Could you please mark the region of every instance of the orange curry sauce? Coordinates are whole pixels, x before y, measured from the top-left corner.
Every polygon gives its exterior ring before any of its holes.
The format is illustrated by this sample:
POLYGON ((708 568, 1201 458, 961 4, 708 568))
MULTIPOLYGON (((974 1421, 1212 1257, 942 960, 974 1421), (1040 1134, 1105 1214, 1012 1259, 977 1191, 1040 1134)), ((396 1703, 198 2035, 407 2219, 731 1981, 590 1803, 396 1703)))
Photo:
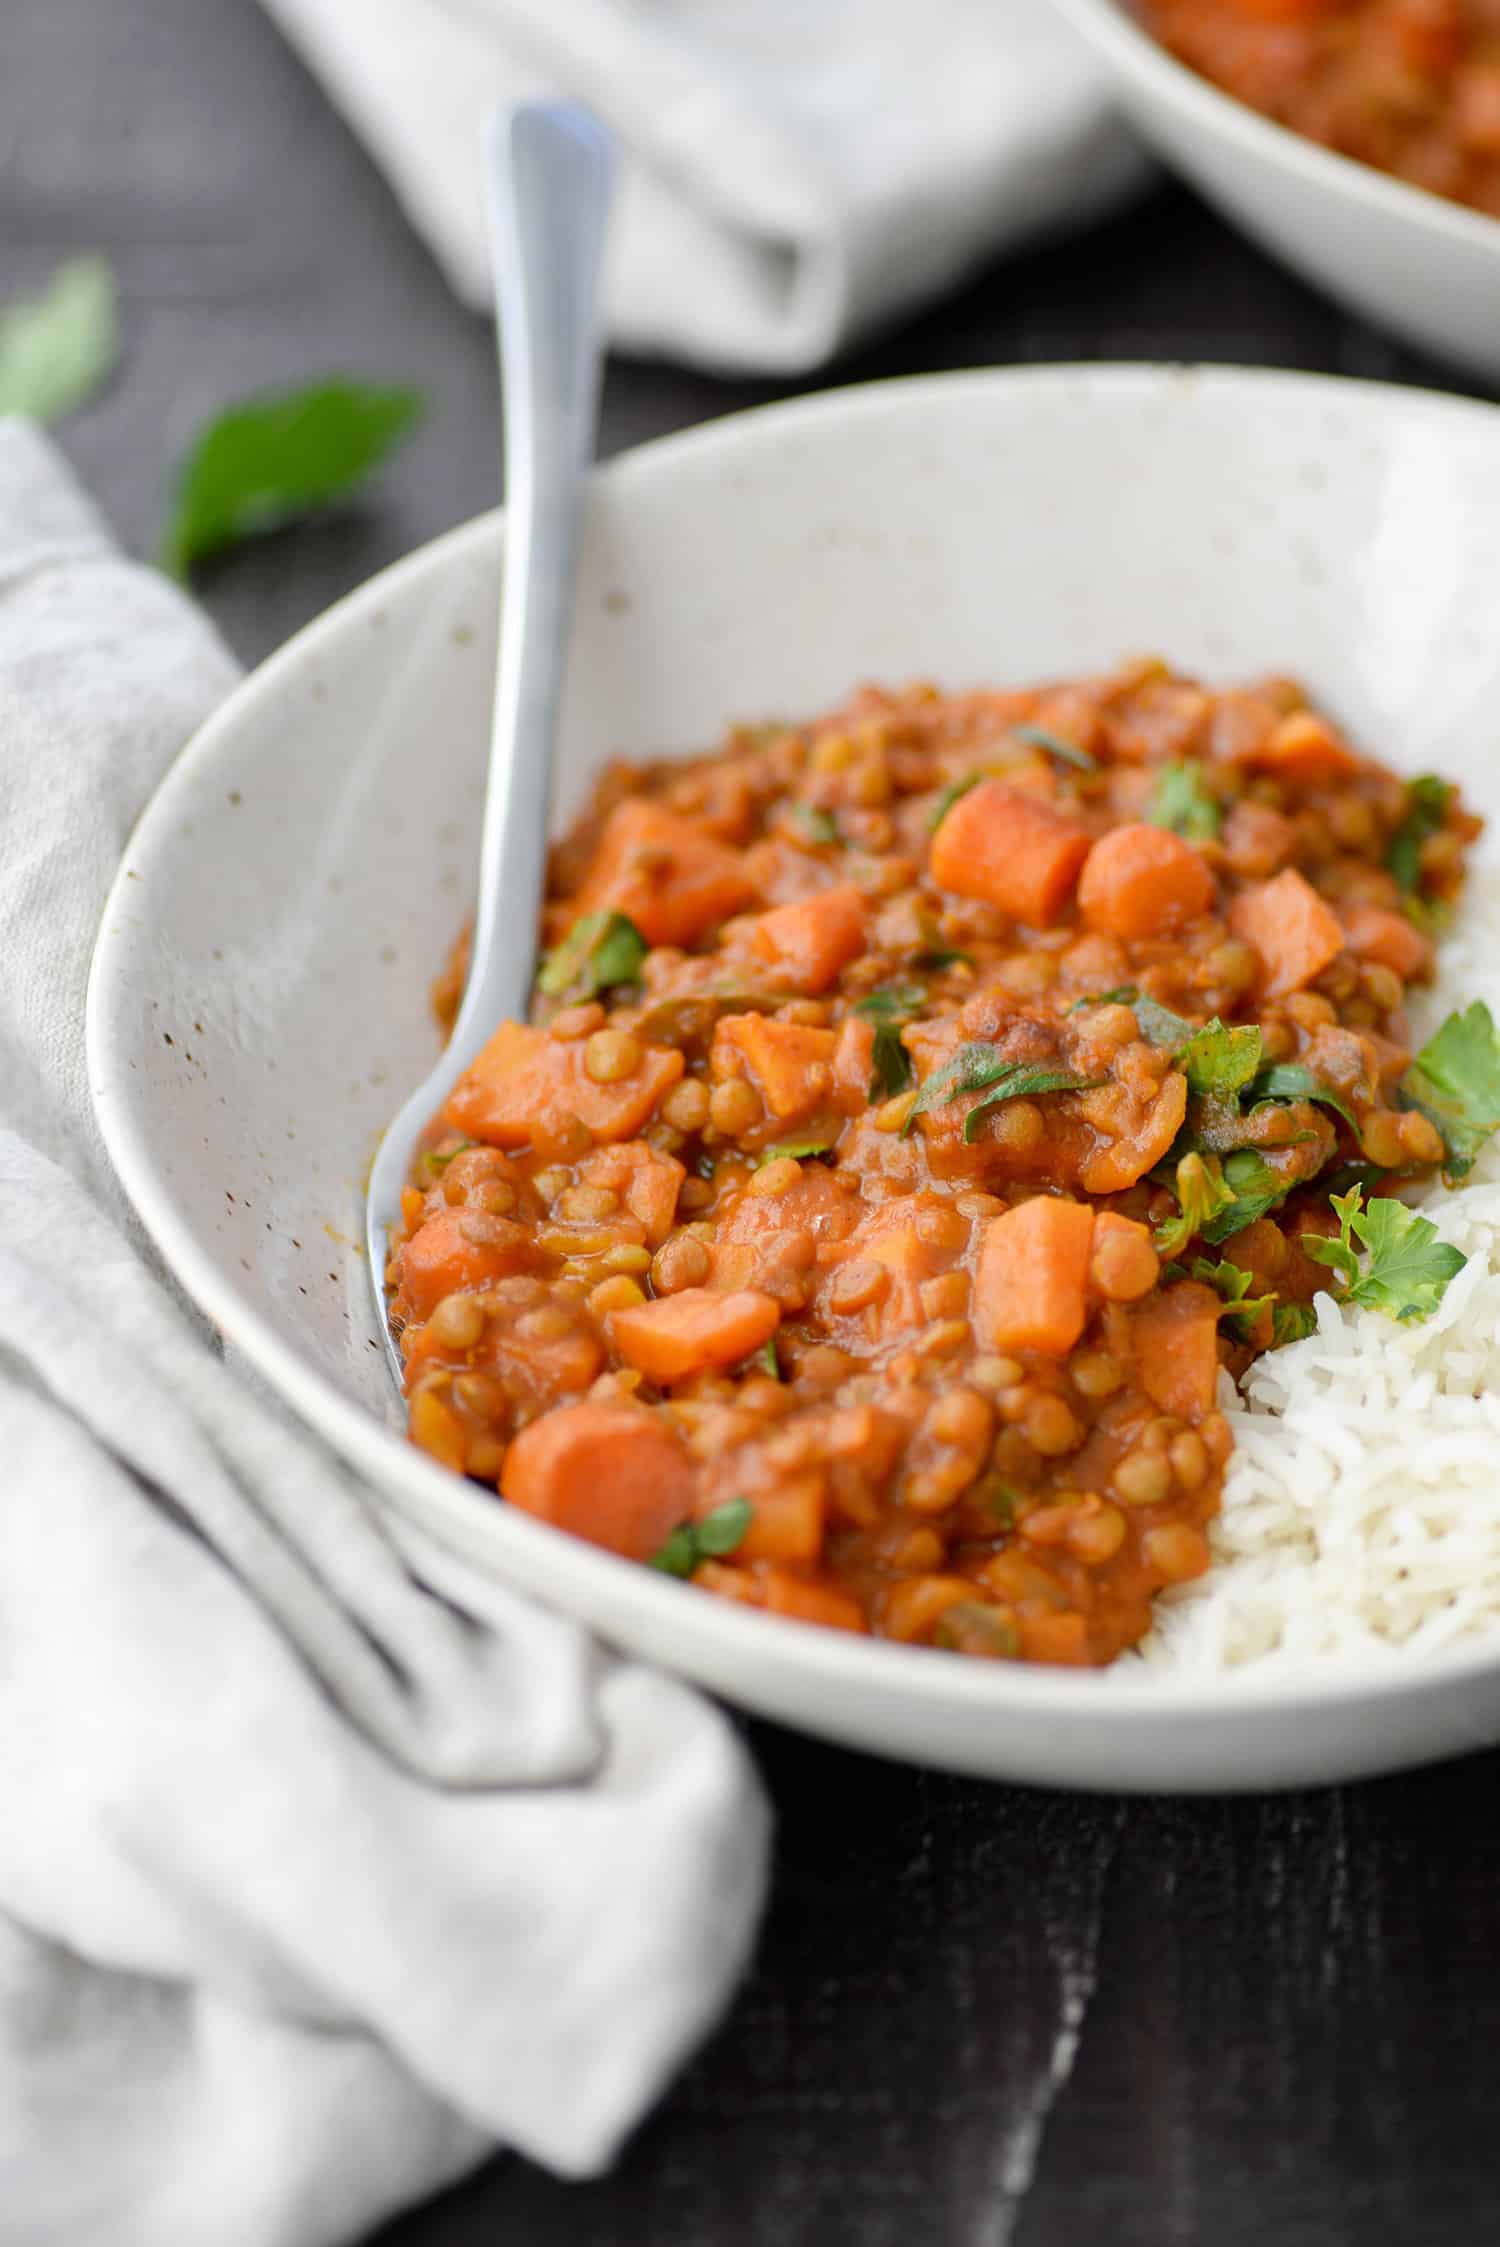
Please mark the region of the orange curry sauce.
MULTIPOLYGON (((1217 694, 1148 660, 1102 678, 1015 692, 864 691, 812 723, 740 730, 704 759, 612 768, 552 862, 544 935, 552 945, 531 1023, 500 1028, 431 1128, 393 1243, 389 1278, 406 1351, 413 1441, 543 1519, 749 1606, 978 1655, 1104 1664, 1148 1631, 1154 1592, 1202 1573, 1230 1439, 1216 1384, 1297 1327, 1326 1276, 1299 1237, 1334 1230, 1328 1195, 1355 1175, 1420 1180, 1443 1160, 1442 1140, 1395 1090, 1410 1057, 1405 987, 1432 974, 1430 923, 1457 891, 1476 822, 1446 789, 1413 826, 1413 789, 1349 745, 1284 679, 1217 694)), ((450 1016, 465 968, 461 945, 436 997, 450 1016)))
POLYGON ((1138 11, 1151 33, 1182 62, 1242 101, 1309 139, 1450 199, 1500 217, 1500 0, 1139 0, 1138 11))

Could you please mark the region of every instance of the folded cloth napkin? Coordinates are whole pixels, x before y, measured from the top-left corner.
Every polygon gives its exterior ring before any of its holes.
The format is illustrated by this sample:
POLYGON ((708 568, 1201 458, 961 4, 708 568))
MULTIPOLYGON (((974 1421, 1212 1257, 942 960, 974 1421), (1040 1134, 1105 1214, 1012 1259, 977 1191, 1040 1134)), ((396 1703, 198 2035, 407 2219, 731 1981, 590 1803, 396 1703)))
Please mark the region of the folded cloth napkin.
POLYGON ((746 1957, 763 1889, 768 1821, 752 1768, 726 1719, 680 1683, 608 1657, 584 1635, 380 1521, 343 1465, 236 1378, 153 1258, 113 1183, 89 1113, 80 1027, 88 956, 105 889, 142 800, 185 735, 235 681, 232 662, 202 619, 161 576, 123 560, 43 439, 14 421, 0 426, 0 1577, 0 2243, 16 2247, 317 2247, 349 2239, 507 2143, 572 2176, 597 2171, 722 2008, 746 1957))
POLYGON ((994 255, 1102 212, 1145 178, 1146 162, 1114 119, 1097 69, 1043 0, 597 0, 265 0, 265 4, 369 145, 461 295, 478 306, 490 302, 480 173, 474 157, 482 117, 493 103, 557 91, 587 100, 615 129, 627 157, 605 273, 609 334, 620 348, 726 369, 789 375, 818 365, 856 338, 933 300, 994 255))

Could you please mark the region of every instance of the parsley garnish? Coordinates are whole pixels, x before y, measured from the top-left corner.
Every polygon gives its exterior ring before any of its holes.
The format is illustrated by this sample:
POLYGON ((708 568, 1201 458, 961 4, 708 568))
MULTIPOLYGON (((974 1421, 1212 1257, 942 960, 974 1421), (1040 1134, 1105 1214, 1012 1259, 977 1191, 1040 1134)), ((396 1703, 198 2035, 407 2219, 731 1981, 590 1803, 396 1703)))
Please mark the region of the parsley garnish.
POLYGON ((1390 1197, 1378 1197, 1365 1203, 1358 1187, 1332 1198, 1331 1205, 1341 1224, 1337 1240, 1304 1232, 1300 1243, 1309 1257, 1330 1267, 1342 1282, 1344 1302, 1373 1308, 1405 1323, 1425 1319, 1437 1308, 1448 1285, 1468 1261, 1461 1251, 1439 1239, 1434 1223, 1390 1197), (1362 1271, 1355 1243, 1368 1254, 1368 1263, 1362 1271))
POLYGON ((834 816, 826 808, 799 801, 789 805, 789 815, 808 841, 818 847, 841 845, 845 840, 834 816))
POLYGON ((808 1140, 797 1141, 790 1140, 769 1145, 756 1155, 754 1165, 757 1169, 781 1158, 800 1160, 824 1156, 832 1151, 834 1143, 832 1139, 808 1140))
POLYGON ((1256 1220, 1282 1199, 1286 1190, 1274 1172, 1252 1149, 1240 1149, 1223 1158, 1210 1154, 1188 1153, 1177 1163, 1174 1184, 1179 1207, 1178 1216, 1155 1229, 1154 1241, 1162 1257, 1174 1257, 1196 1236, 1213 1246, 1256 1220))
POLYGON ((963 1044, 922 1086, 902 1127, 902 1136, 909 1135, 918 1116, 971 1092, 989 1092, 989 1097, 976 1105, 965 1118, 964 1140, 971 1145, 978 1134, 979 1119, 1003 1101, 1030 1093, 1086 1089, 1089 1082, 1068 1072, 1003 1059, 992 1046, 976 1042, 963 1044))
POLYGON ((1136 986, 1122 985, 1099 993, 1087 994, 1073 1002, 1066 1011, 1070 1015, 1093 1007, 1119 1003, 1132 1004, 1140 997, 1136 986))
POLYGON ((723 1557, 735 1551, 743 1541, 753 1518, 753 1507, 742 1495, 727 1502, 696 1523, 684 1524, 673 1530, 648 1565, 665 1573, 684 1578, 689 1577, 702 1559, 723 1557))
POLYGON ((1252 1275, 1230 1261, 1222 1260, 1216 1263, 1204 1258, 1196 1258, 1191 1267, 1191 1277, 1212 1286, 1221 1297, 1224 1305, 1221 1318, 1238 1320, 1242 1339, 1251 1340, 1254 1326, 1261 1313, 1275 1302, 1274 1291, 1252 1297, 1249 1291, 1254 1283, 1252 1275))
POLYGON ((1305 1100, 1332 1108, 1357 1132, 1358 1124, 1350 1108, 1340 1095, 1301 1064, 1279 1063, 1263 1068, 1254 1078, 1250 1086, 1250 1097, 1253 1107, 1268 1102, 1305 1100))
POLYGON ((778 1383, 783 1379, 775 1335, 766 1340, 747 1362, 749 1366, 756 1368, 778 1383))
POLYGON ((1272 1311, 1273 1346, 1279 1347, 1305 1338, 1316 1331, 1316 1317, 1310 1305, 1298 1302, 1276 1304, 1272 1311))
POLYGON ((973 1144, 978 1140, 984 1122, 995 1109, 1012 1099, 1049 1093, 1093 1089, 1098 1080, 1088 1080, 1068 1071, 1015 1064, 1011 1075, 996 1082, 990 1090, 968 1110, 964 1120, 963 1139, 965 1144, 973 1144))
POLYGON ((955 803, 975 787, 985 776, 982 771, 975 771, 951 782, 940 792, 926 820, 929 833, 935 833, 955 803))
POLYGON ((1467 1174, 1485 1141, 1500 1125, 1500 1037, 1487 1004, 1477 1000, 1466 1010, 1451 1015, 1418 1054, 1400 1086, 1408 1102, 1426 1115, 1442 1135, 1447 1153, 1445 1173, 1455 1180, 1467 1174))
POLYGON ((1262 1059, 1262 1036, 1258 1025, 1227 1028, 1216 1016, 1200 1029, 1192 1032, 1173 1054, 1187 1078, 1191 1090, 1200 1095, 1234 1096, 1257 1075, 1262 1059))
POLYGON ((604 911, 582 916, 558 945, 546 955, 537 978, 540 990, 549 997, 590 998, 607 989, 640 983, 640 968, 649 948, 635 924, 622 912, 604 911))
POLYGON ((1406 815, 1391 841, 1385 864, 1408 899, 1421 898, 1421 849, 1426 840, 1442 828, 1454 790, 1451 783, 1430 774, 1416 777, 1406 785, 1406 815))
POLYGON ((1014 737, 1043 751, 1062 762, 1083 771, 1091 772, 1099 770, 1097 759, 1061 735, 1040 727, 1027 723, 1018 725, 1012 729, 1014 737))
POLYGON ((889 985, 873 991, 854 1003, 852 1012, 876 1023, 868 1096, 871 1103, 896 1096, 907 1089, 914 1077, 913 1065, 899 1034, 902 1025, 919 1013, 927 998, 925 987, 918 985, 889 985))
POLYGON ((1144 816, 1150 823, 1173 831, 1193 842, 1215 840, 1220 831, 1221 815, 1218 802, 1203 784, 1203 767, 1198 761, 1190 759, 1163 765, 1144 816))

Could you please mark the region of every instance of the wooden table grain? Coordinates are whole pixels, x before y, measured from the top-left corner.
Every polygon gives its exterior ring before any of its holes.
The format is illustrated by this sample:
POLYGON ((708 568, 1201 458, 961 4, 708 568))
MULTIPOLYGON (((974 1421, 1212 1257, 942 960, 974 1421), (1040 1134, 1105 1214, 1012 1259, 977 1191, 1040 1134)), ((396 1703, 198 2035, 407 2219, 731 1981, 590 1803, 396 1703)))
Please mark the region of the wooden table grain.
MULTIPOLYGON (((1500 2092, 1500 1757, 1354 1788, 1262 1799, 1128 1801, 996 1788, 881 1764, 757 1725, 750 1733, 780 1815, 776 1883, 754 1971, 727 2020, 606 2180, 566 2186, 514 2156, 384 2230, 378 2247, 927 2247, 1490 2247, 1500 2161, 1491 2120, 1500 2092)), ((42 280, 63 254, 99 246, 113 258, 124 294, 125 360, 111 390, 63 431, 61 441, 130 546, 153 550, 169 464, 202 416, 244 389, 339 370, 427 385, 429 421, 365 505, 344 520, 265 541, 205 578, 202 595, 241 658, 251 662, 367 574, 499 495, 494 370, 485 327, 455 305, 355 141, 249 0, 39 0, 7 10, 0 89, 0 295, 42 280)), ((1236 238, 1183 190, 1166 186, 1091 236, 995 268, 949 304, 832 369, 827 381, 1018 361, 1151 356, 1264 363, 1442 384, 1451 380, 1335 312, 1236 238)), ((783 393, 781 386, 615 361, 602 407, 605 451, 783 393)))

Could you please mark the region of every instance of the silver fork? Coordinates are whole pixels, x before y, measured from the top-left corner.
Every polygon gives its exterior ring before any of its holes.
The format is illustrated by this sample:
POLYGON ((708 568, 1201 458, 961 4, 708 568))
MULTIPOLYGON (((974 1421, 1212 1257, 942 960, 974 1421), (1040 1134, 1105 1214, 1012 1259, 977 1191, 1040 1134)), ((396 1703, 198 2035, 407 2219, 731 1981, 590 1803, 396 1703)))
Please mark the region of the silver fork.
POLYGON ((600 369, 597 286, 613 167, 611 144, 600 122, 578 104, 532 103, 497 114, 487 129, 486 152, 503 403, 506 514, 498 664, 469 973, 454 1030, 438 1063, 402 1106, 383 1139, 370 1175, 366 1208, 366 1247, 376 1307, 393 1373, 400 1384, 405 1365, 390 1326, 384 1277, 390 1233, 421 1134, 502 1019, 524 1018, 532 986, 537 922, 543 891, 551 771, 572 615, 586 472, 594 451, 600 369))

